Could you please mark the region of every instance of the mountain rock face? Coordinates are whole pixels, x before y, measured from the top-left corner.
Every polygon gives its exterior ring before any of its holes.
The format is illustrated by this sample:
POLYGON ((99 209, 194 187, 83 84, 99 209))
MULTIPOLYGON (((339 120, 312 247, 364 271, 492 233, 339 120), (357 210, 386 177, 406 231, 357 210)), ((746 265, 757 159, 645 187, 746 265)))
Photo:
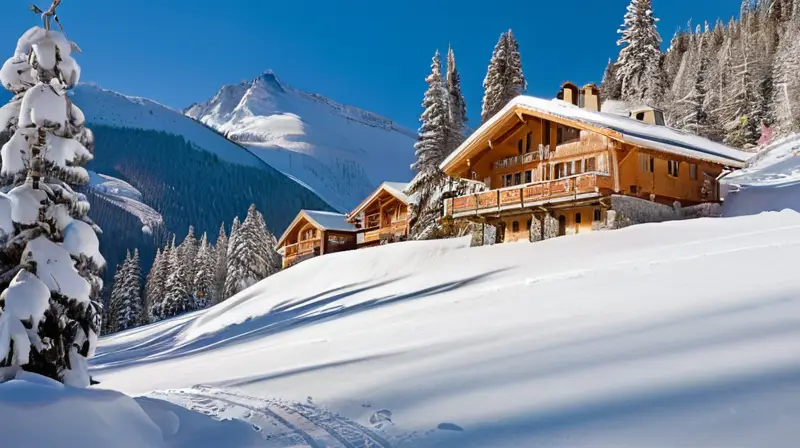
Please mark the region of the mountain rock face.
POLYGON ((95 158, 87 167, 94 172, 91 184, 82 188, 92 207, 89 216, 105 230, 100 236, 101 250, 108 262, 105 278, 109 287, 117 263, 124 261, 126 249, 140 248, 143 272, 148 271, 157 247, 164 243, 170 234, 176 234, 178 241, 182 240, 191 224, 197 235, 207 232, 214 239, 222 222, 229 224, 236 215, 244 217, 250 204, 254 203, 263 214, 271 231, 279 235, 302 208, 333 210, 321 198, 256 157, 246 148, 228 140, 215 131, 175 110, 146 99, 130 97, 92 85, 84 84, 76 87, 71 94, 73 102, 82 108, 96 141, 95 158))
POLYGON ((190 106, 185 111, 186 115, 203 123, 223 134, 232 140, 246 146, 259 158, 310 189, 339 211, 346 212, 354 207, 384 181, 409 181, 413 176, 410 166, 414 158, 415 133, 377 114, 338 103, 320 95, 307 93, 291 87, 278 79, 272 71, 268 71, 250 81, 225 86, 210 100, 190 106))

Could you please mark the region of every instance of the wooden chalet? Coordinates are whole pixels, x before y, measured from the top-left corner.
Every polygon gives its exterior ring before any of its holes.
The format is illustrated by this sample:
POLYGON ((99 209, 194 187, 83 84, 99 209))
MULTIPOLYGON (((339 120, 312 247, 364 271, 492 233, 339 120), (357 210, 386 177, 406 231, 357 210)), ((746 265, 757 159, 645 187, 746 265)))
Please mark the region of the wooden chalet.
POLYGON ((663 112, 645 107, 631 111, 626 115, 600 112, 600 91, 595 85, 588 85, 581 89, 571 83, 565 83, 554 101, 524 96, 517 97, 478 129, 440 165, 448 175, 483 182, 489 191, 446 199, 444 215, 497 225, 503 241, 532 240, 604 228, 613 199, 620 195, 671 206, 677 201, 683 206, 719 201, 718 177, 724 170, 742 167, 750 154, 664 126, 663 112))
POLYGON ((358 229, 357 238, 357 247, 367 247, 387 242, 401 241, 407 238, 409 233, 408 208, 412 198, 405 194, 408 183, 390 182, 384 182, 368 197, 349 214, 347 219, 358 229))
POLYGON ((283 252, 283 265, 284 269, 304 260, 321 255, 349 250, 356 248, 356 233, 358 229, 347 220, 348 216, 343 214, 319 211, 301 210, 297 216, 282 235, 277 244, 276 249, 283 252))

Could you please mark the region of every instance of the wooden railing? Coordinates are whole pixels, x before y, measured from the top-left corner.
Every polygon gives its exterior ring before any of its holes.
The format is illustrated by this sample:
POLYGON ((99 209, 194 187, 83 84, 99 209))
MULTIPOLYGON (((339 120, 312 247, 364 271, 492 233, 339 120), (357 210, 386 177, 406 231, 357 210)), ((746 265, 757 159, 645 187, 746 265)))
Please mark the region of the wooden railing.
POLYGON ((284 257, 301 256, 313 252, 315 248, 321 247, 321 239, 315 239, 302 241, 298 243, 286 245, 284 248, 284 257))
POLYGON ((604 173, 586 173, 557 180, 533 183, 464 196, 446 200, 445 209, 455 215, 467 213, 479 213, 485 211, 491 212, 536 205, 540 205, 552 199, 556 199, 596 192, 600 189, 609 189, 613 187, 611 177, 604 173))
POLYGON ((408 225, 408 220, 402 220, 400 221, 396 221, 386 226, 370 230, 364 232, 363 243, 367 243, 379 241, 383 235, 407 235, 408 225))

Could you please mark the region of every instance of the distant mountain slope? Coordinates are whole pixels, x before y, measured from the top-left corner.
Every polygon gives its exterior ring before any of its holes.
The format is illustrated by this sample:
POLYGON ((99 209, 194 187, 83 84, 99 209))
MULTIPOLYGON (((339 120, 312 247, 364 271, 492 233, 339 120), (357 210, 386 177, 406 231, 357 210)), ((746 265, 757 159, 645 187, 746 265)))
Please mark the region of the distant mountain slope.
POLYGON ((267 71, 253 80, 225 86, 210 100, 190 106, 185 113, 226 135, 230 139, 246 145, 261 159, 306 186, 340 211, 349 211, 383 181, 409 181, 413 175, 409 165, 413 162, 415 133, 377 114, 341 104, 319 95, 307 93, 293 88, 279 80, 272 71, 267 71))
MULTIPOLYGON (((90 216, 105 230, 101 238, 101 250, 109 262, 105 278, 109 285, 117 263, 123 260, 126 249, 138 247, 141 251, 144 273, 148 270, 157 246, 172 232, 181 240, 190 225, 195 225, 197 235, 206 232, 213 241, 223 220, 229 225, 235 215, 244 216, 249 205, 254 202, 263 213, 270 229, 276 233, 281 233, 301 208, 333 210, 328 204, 312 192, 298 184, 250 153, 247 149, 226 139, 208 127, 176 111, 149 100, 129 97, 91 85, 78 85, 71 94, 73 102, 85 112, 88 125, 95 134, 95 159, 87 166, 90 170, 113 178, 93 177, 92 185, 82 188, 92 206, 90 216)), ((11 98, 7 93, 0 100, 6 102, 11 98)))

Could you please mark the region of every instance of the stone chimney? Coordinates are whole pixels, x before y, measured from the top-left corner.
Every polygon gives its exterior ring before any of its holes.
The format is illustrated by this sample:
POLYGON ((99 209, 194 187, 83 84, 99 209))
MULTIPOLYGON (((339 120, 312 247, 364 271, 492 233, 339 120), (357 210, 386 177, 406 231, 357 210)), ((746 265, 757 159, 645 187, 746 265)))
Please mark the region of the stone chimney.
POLYGON ((583 87, 583 96, 582 107, 585 109, 597 112, 601 111, 600 110, 600 89, 594 84, 588 84, 583 87))

